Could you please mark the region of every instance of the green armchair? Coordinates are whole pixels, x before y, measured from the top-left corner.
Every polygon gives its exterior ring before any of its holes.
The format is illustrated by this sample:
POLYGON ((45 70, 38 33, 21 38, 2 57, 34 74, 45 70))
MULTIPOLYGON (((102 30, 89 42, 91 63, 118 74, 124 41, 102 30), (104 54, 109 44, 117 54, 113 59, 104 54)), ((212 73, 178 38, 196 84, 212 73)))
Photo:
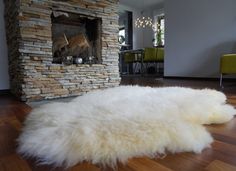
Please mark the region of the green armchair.
POLYGON ((164 48, 157 48, 157 61, 160 62, 164 62, 164 48))
POLYGON ((127 52, 125 53, 124 54, 124 62, 126 63, 127 69, 126 68, 128 75, 130 72, 130 67, 135 61, 135 54, 127 52))
POLYGON ((124 53, 124 59, 125 63, 131 63, 135 62, 135 54, 127 52, 128 53, 124 53))
MULTIPOLYGON (((163 63, 164 61, 164 48, 163 48, 157 47, 159 48, 145 48, 144 51, 144 57, 143 62, 148 64, 150 63, 154 63, 158 64, 159 63, 163 63)), ((157 65, 156 66, 157 68, 157 65)))
POLYGON ((138 67, 138 64, 142 62, 141 57, 143 56, 139 53, 134 51, 132 52, 125 52, 124 55, 124 61, 127 65, 127 72, 129 75, 130 71, 131 68, 131 72, 134 74, 135 74, 138 67))
POLYGON ((236 74, 236 54, 226 54, 222 56, 220 60, 220 86, 223 87, 223 75, 230 74, 236 74))
POLYGON ((157 48, 145 48, 144 51, 144 57, 143 62, 156 62, 157 60, 157 48))
POLYGON ((143 61, 146 62, 164 62, 164 48, 145 48, 144 51, 144 57, 143 61))

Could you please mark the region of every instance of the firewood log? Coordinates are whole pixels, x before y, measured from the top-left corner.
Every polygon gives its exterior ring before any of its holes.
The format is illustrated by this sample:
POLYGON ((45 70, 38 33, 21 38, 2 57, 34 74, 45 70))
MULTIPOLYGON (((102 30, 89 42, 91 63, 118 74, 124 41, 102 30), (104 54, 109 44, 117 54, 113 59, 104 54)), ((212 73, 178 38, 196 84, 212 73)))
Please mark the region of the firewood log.
POLYGON ((54 42, 53 45, 53 53, 56 53, 54 52, 59 51, 60 52, 62 48, 66 47, 69 43, 65 34, 63 34, 63 35, 59 37, 52 41, 54 42))
POLYGON ((90 46, 91 47, 87 38, 84 34, 79 34, 75 36, 74 36, 69 39, 69 43, 67 47, 68 47, 69 54, 73 56, 77 56, 83 53, 88 50, 89 50, 90 46))

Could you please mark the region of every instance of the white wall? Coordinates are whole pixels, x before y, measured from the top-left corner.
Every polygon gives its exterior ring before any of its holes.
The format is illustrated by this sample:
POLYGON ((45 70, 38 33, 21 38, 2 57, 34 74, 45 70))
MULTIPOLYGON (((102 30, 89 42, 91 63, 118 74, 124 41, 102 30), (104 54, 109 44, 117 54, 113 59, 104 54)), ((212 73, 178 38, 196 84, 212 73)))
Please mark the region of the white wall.
MULTIPOLYGON (((142 47, 139 48, 149 47, 153 47, 153 43, 152 41, 154 37, 154 32, 152 28, 151 27, 147 27, 145 28, 141 28, 141 31, 143 35, 143 38, 142 47)), ((144 10, 143 14, 141 15, 152 18, 153 22, 154 21, 153 12, 152 10, 144 10)))
POLYGON ((165 47, 165 69, 164 74, 165 76, 194 77, 217 77, 219 74, 219 59, 222 54, 236 52, 236 0, 180 0, 176 1, 170 0, 165 0, 166 35, 165 36, 166 40, 165 47))
POLYGON ((5 32, 4 15, 4 5, 3 0, 0 0, 0 90, 9 89, 9 83, 8 66, 8 61, 7 50, 6 39, 5 32))

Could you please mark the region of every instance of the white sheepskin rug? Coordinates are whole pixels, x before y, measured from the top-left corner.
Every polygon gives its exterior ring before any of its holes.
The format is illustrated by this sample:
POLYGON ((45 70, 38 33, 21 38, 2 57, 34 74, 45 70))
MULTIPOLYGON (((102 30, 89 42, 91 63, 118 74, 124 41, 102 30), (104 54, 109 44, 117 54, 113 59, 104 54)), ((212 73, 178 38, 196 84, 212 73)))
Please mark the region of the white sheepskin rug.
POLYGON ((18 141, 19 143, 18 152, 26 156, 35 157, 43 164, 52 164, 55 166, 71 167, 79 162, 88 161, 95 164, 115 166, 118 161, 124 163, 130 158, 140 156, 145 156, 154 157, 159 154, 182 152, 191 152, 200 153, 204 148, 209 147, 213 140, 211 136, 201 124, 224 123, 232 119, 236 112, 234 108, 226 103, 226 96, 220 92, 208 89, 198 90, 176 87, 156 88, 133 86, 120 86, 120 87, 103 90, 98 90, 76 98, 70 102, 66 103, 55 103, 47 104, 33 110, 26 119, 24 127, 18 141))

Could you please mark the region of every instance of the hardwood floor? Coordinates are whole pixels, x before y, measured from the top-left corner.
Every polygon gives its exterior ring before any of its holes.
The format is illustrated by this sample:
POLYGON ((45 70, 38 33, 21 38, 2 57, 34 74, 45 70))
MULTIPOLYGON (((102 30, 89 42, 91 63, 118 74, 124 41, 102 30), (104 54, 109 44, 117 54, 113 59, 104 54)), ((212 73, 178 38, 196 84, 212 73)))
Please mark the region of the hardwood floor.
MULTIPOLYGON (((207 128, 212 134, 215 140, 211 148, 206 149, 200 154, 187 153, 171 154, 168 155, 163 159, 158 158, 152 159, 146 157, 131 159, 128 162, 126 166, 120 165, 118 166, 117 170, 122 171, 202 171, 200 170, 209 171, 236 171, 236 118, 226 124, 206 126, 207 128)), ((12 96, 2 95, 0 98, 0 171, 49 171, 51 170, 60 171, 64 168, 54 168, 50 166, 38 166, 34 159, 26 159, 16 154, 16 140, 20 132, 22 125, 22 123, 27 115, 31 110, 29 106, 19 101, 12 96)), ((162 86, 184 86, 196 88, 206 88, 204 87, 219 89, 217 81, 207 81, 164 79, 149 78, 129 77, 124 77, 121 84, 125 85, 136 84, 144 86, 151 86, 155 87, 162 86)), ((224 91, 227 94, 228 102, 236 107, 236 83, 231 82, 227 82, 224 91)), ((109 168, 102 169, 97 166, 87 163, 77 165, 72 168, 68 169, 68 171, 99 171, 103 170, 108 171, 113 170, 109 168)))

